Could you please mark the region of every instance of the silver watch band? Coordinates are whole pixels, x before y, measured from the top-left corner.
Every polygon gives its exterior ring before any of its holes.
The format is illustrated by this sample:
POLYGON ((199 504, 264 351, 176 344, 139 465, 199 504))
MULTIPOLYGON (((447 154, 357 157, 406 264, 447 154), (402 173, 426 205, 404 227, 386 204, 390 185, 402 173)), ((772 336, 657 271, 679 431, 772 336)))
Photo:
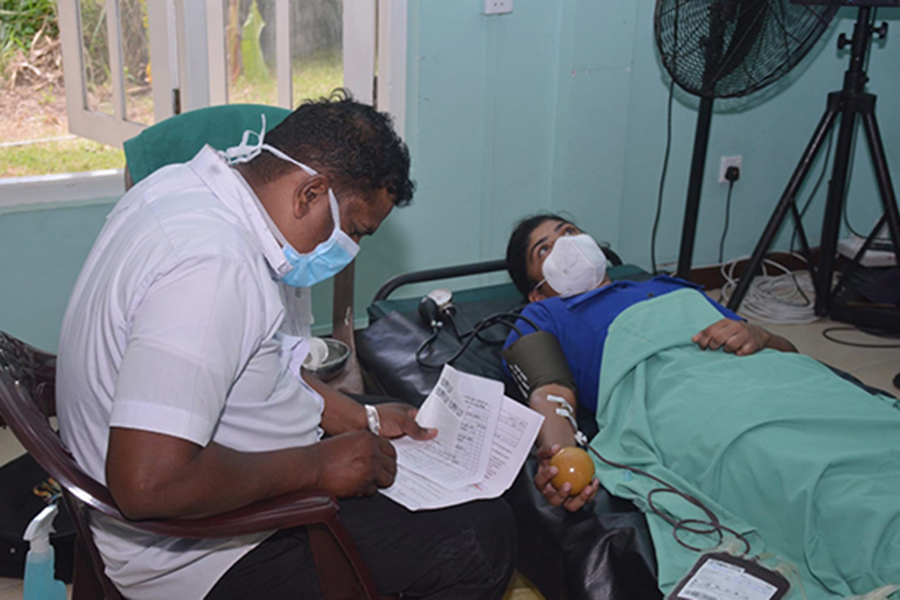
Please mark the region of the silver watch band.
POLYGON ((373 434, 378 435, 380 434, 380 418, 376 407, 372 405, 368 404, 364 405, 369 429, 373 434))

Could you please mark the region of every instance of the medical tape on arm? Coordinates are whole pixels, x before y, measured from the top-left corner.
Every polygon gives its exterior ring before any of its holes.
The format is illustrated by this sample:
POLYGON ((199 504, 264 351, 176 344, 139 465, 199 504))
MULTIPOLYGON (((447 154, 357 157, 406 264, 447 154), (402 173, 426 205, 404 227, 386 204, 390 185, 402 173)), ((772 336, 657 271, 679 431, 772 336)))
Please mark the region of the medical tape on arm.
POLYGON ((560 406, 554 410, 556 414, 568 420, 574 431, 574 436, 577 443, 582 446, 586 446, 588 442, 587 436, 579 429, 571 407, 568 401, 564 398, 556 395, 549 394, 545 397, 547 401, 560 406))

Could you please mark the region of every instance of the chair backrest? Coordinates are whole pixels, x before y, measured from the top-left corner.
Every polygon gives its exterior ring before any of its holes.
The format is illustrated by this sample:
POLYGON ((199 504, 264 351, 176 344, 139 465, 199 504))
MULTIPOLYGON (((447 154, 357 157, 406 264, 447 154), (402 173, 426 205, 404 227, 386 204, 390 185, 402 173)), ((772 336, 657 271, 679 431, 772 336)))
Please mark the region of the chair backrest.
MULTIPOLYGON (((84 472, 77 464, 48 419, 54 408, 55 356, 37 350, 6 333, 0 332, 0 414, 26 450, 47 473, 58 482, 63 490, 63 497, 74 523, 80 545, 76 553, 76 561, 93 572, 94 579, 89 585, 109 600, 116 600, 121 597, 113 584, 105 576, 102 560, 93 542, 86 514, 87 507, 117 518, 122 518, 107 489, 84 472), (88 557, 80 556, 82 551, 87 551, 88 557)), ((90 578, 76 566, 75 581, 75 594, 90 578)))
POLYGON ((133 184, 138 182, 159 168, 171 164, 187 162, 207 143, 218 151, 239 144, 243 132, 247 130, 259 131, 262 123, 260 115, 265 114, 267 131, 272 129, 291 112, 281 107, 253 104, 229 104, 203 108, 180 114, 145 129, 140 134, 124 142, 127 169, 133 184))
MULTIPOLYGON (((53 390, 55 375, 50 379, 46 378, 48 365, 41 356, 52 357, 35 349, 5 333, 0 332, 0 412, 23 446, 46 471, 62 486, 91 508, 112 516, 121 517, 109 493, 104 486, 86 474, 77 464, 48 420, 48 414, 36 399, 33 390, 46 394, 45 389, 53 390)), ((55 356, 53 362, 55 368, 55 356)))
POLYGON ((41 412, 46 415, 52 415, 55 411, 55 379, 56 359, 55 355, 43 352, 3 332, 0 332, 0 369, 8 373, 13 380, 24 386, 41 412))

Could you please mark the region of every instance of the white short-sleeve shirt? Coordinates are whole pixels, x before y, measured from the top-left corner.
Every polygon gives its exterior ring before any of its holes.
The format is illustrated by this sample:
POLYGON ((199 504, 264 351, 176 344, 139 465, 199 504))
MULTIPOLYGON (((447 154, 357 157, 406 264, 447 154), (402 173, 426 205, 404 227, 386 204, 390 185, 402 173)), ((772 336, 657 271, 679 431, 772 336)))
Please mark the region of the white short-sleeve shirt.
MULTIPOLYGON (((57 402, 62 437, 80 465, 94 478, 105 483, 105 464, 110 426, 132 428, 170 435, 204 446, 212 442, 246 453, 309 445, 319 440, 323 399, 288 368, 302 360, 305 341, 277 333, 285 314, 276 279, 290 269, 250 187, 208 146, 188 163, 162 168, 129 191, 111 212, 76 283, 65 316, 59 344, 57 402)), ((92 527, 110 577, 128 598, 202 598, 228 568, 269 534, 219 540, 186 540, 153 535, 93 514, 92 527)))

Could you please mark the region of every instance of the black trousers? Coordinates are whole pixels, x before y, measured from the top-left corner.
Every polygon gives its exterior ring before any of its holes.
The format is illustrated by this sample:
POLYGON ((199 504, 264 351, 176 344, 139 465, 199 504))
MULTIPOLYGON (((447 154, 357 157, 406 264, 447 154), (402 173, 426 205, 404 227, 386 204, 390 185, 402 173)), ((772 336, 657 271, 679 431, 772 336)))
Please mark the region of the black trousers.
MULTIPOLYGON (((367 498, 340 500, 340 516, 357 545, 381 593, 412 598, 472 600, 503 598, 515 563, 516 536, 513 515, 504 500, 479 501, 435 511, 411 512, 380 494, 367 498)), ((230 600, 266 598, 320 598, 316 569, 306 533, 302 527, 278 532, 247 554, 227 571, 207 596, 205 600, 230 600)))
MULTIPOLYGON (((438 600, 464 600, 499 599, 503 597, 516 561, 516 526, 512 511, 504 500, 483 500, 438 510, 412 512, 377 492, 372 498, 340 499, 340 518, 349 531, 382 594, 438 600)), ((220 579, 207 596, 205 600, 254 600, 259 597, 317 599, 321 597, 312 552, 304 527, 277 532, 233 565, 220 579)), ((362 403, 377 404, 394 399, 370 396, 353 396, 362 403)))

